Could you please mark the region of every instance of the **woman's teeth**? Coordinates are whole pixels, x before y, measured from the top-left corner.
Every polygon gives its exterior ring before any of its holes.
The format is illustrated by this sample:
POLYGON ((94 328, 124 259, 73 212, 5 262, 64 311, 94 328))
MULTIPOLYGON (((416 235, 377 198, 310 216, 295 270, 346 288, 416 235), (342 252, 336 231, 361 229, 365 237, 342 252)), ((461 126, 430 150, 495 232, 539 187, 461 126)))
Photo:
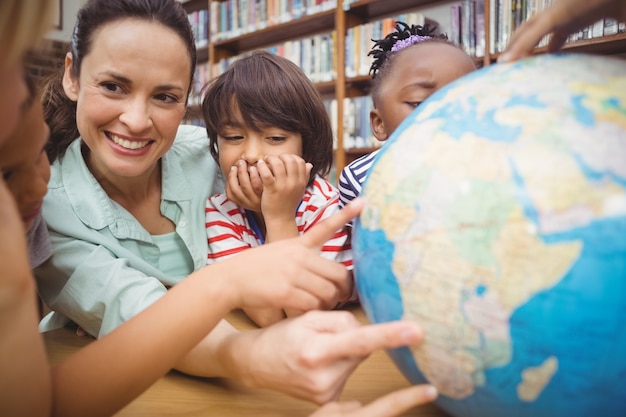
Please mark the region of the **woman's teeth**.
POLYGON ((148 145, 149 141, 132 141, 125 139, 123 139, 114 135, 110 135, 112 141, 118 145, 130 150, 134 150, 139 149, 148 145))

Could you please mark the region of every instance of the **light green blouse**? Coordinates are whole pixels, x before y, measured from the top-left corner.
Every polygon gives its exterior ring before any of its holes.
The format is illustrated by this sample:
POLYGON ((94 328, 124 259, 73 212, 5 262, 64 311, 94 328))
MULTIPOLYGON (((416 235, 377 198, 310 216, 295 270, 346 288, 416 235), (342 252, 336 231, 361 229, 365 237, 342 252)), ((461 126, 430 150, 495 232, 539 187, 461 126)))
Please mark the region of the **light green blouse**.
MULTIPOLYGON (((49 229, 53 250, 51 259, 35 270, 40 295, 51 309, 75 322, 94 336, 102 336, 147 307, 183 278, 179 272, 170 276, 169 266, 165 271, 160 262, 162 251, 156 241, 129 212, 109 198, 87 167, 81 153, 81 139, 73 142, 62 159, 55 161, 52 167, 48 193, 44 199, 43 215, 49 229)), ((209 152, 209 142, 204 128, 192 126, 180 126, 174 145, 162 158, 162 191, 161 212, 176 225, 176 233, 182 242, 178 248, 185 251, 192 270, 206 265, 208 249, 204 218, 206 201, 209 196, 223 189, 223 181, 219 175, 217 165, 209 152)), ((52 326, 59 318, 52 317, 52 326)))

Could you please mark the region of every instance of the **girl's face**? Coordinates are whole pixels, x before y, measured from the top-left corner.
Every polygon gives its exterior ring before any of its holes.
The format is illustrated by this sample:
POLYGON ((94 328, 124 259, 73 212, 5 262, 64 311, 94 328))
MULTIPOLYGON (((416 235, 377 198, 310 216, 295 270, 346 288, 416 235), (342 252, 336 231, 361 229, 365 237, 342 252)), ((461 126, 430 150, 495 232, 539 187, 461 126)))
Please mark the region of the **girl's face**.
POLYGON ((300 133, 290 132, 280 128, 268 126, 264 127, 258 132, 250 128, 243 119, 237 107, 233 106, 231 117, 232 123, 222 127, 218 135, 217 142, 220 168, 227 179, 230 168, 237 165, 238 161, 242 160, 246 162, 248 167, 256 165, 257 161, 267 156, 277 156, 283 154, 290 154, 302 156, 302 137, 300 133))
POLYGON ((40 212, 44 197, 47 191, 47 185, 50 178, 50 165, 44 148, 49 138, 49 130, 44 120, 42 106, 39 100, 35 98, 29 108, 25 109, 17 127, 13 133, 0 148, 0 166, 5 182, 16 200, 26 231, 30 228, 40 212))
POLYGON ((88 162, 95 176, 112 181, 119 177, 134 178, 150 175, 160 159, 172 145, 179 125, 186 111, 185 103, 190 83, 191 61, 184 42, 175 32, 160 24, 137 19, 123 19, 106 24, 95 31, 90 52, 84 57, 78 79, 70 74, 71 55, 66 56, 66 69, 63 82, 64 89, 69 98, 77 102, 77 126, 82 138, 90 150, 88 162))
POLYGON ((28 91, 23 74, 23 68, 21 62, 13 64, 0 63, 0 90, 2 93, 0 96, 0 116, 2 119, 0 122, 0 145, 10 135, 16 126, 20 118, 24 103, 28 95, 28 91))
POLYGON ((380 86, 376 107, 370 114, 371 128, 378 140, 386 140, 406 117, 422 102, 439 89, 454 80, 474 70, 475 66, 471 58, 461 50, 452 45, 441 42, 425 42, 425 43, 409 46, 395 57, 392 66, 380 86))

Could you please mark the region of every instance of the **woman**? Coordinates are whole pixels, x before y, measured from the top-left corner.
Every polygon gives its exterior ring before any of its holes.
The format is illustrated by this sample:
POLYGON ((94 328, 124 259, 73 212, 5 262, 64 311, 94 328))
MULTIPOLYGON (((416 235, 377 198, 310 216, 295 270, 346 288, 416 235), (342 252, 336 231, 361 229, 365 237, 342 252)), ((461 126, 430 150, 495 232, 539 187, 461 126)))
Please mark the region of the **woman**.
MULTIPOLYGON (((286 287, 300 280, 297 304, 304 310, 331 306, 350 292, 348 274, 342 265, 319 257, 308 238, 258 251, 202 269, 208 253, 204 225, 204 203, 215 188, 217 168, 210 155, 206 133, 196 128, 179 128, 194 73, 195 48, 187 17, 179 3, 172 0, 91 0, 79 11, 62 81, 62 95, 50 88, 45 103, 52 141, 49 154, 53 163, 50 186, 43 209, 54 249, 52 258, 36 270, 41 295, 52 309, 61 312, 94 336, 101 337, 162 300, 168 291, 180 294, 190 281, 217 280, 255 284, 250 275, 264 277, 255 290, 278 291, 278 299, 287 300, 286 287)), ((349 374, 373 348, 401 342, 386 339, 381 329, 360 350, 363 330, 352 316, 344 312, 324 313, 314 312, 296 320, 285 321, 264 330, 240 333, 224 321, 176 363, 176 368, 191 375, 236 377, 247 385, 273 389, 321 403, 337 398, 349 374)), ((213 309, 213 302, 206 302, 206 310, 213 309)))

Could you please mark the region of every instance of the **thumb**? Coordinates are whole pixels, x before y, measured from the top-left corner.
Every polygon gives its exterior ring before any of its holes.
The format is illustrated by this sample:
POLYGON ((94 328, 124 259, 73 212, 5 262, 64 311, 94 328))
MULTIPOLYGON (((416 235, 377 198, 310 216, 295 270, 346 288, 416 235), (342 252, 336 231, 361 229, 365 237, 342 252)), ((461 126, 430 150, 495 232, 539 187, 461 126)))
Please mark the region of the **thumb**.
POLYGON ((364 205, 364 200, 361 198, 356 198, 342 209, 335 213, 331 216, 316 225, 303 234, 301 238, 304 245, 312 249, 320 249, 324 243, 331 239, 334 234, 360 213, 364 205))

